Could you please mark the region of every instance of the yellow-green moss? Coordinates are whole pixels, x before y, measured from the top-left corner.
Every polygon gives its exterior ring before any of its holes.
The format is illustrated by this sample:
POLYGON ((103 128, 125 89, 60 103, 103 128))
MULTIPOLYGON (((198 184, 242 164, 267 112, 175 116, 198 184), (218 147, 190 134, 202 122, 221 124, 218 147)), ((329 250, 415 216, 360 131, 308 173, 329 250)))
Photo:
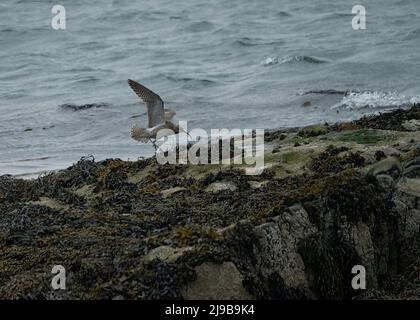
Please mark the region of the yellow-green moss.
POLYGON ((382 141, 388 141, 392 139, 392 137, 388 135, 382 134, 374 130, 370 130, 364 129, 362 130, 358 130, 354 131, 346 132, 340 135, 338 139, 341 141, 348 142, 354 142, 360 144, 374 144, 378 143, 382 141))
POLYGON ((290 164, 290 163, 294 163, 301 159, 302 157, 302 155, 301 154, 297 152, 292 151, 290 152, 289 152, 282 154, 282 160, 287 163, 290 164))

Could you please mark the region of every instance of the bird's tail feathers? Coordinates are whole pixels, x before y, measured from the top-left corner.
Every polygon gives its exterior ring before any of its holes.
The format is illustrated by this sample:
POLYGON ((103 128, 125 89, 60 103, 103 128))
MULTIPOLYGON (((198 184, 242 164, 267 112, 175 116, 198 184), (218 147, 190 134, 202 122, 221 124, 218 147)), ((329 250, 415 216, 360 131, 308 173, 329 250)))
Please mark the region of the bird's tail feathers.
POLYGON ((131 130, 131 137, 135 140, 143 143, 147 143, 149 142, 150 134, 145 129, 134 126, 131 130))

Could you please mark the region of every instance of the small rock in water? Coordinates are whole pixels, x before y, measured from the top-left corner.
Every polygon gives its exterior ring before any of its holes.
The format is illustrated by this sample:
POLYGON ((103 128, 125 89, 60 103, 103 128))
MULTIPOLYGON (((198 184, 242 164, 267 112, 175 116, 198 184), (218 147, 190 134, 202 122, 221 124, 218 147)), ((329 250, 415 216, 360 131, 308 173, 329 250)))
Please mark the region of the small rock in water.
POLYGON ((301 105, 304 107, 310 107, 312 105, 311 101, 306 101, 301 105))

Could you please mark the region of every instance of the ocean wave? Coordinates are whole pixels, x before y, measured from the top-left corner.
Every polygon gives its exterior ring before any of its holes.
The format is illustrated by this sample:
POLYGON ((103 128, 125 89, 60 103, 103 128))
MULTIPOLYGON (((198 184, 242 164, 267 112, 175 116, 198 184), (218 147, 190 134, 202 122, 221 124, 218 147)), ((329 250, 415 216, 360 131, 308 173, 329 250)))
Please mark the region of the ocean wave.
POLYGON ((169 19, 174 20, 180 20, 184 19, 184 17, 177 15, 173 15, 169 16, 169 19))
POLYGON ((185 30, 187 31, 194 32, 201 32, 208 31, 214 28, 214 24, 212 22, 206 21, 201 21, 197 22, 194 22, 189 25, 185 30))
POLYGON ((25 162, 38 161, 42 161, 50 159, 49 155, 44 157, 32 158, 18 159, 17 162, 25 162))
POLYGON ((291 13, 284 11, 279 11, 281 12, 277 12, 275 15, 275 16, 280 17, 291 17, 292 15, 291 13))
POLYGON ((314 90, 306 91, 302 93, 299 93, 299 95, 319 94, 322 95, 347 95, 356 91, 345 90, 327 89, 325 90, 314 90))
POLYGON ((244 37, 239 39, 238 39, 233 42, 234 45, 245 47, 260 46, 266 46, 279 45, 284 44, 284 40, 267 41, 260 39, 254 38, 244 37))
POLYGON ((170 76, 166 76, 167 79, 172 81, 179 82, 192 83, 190 82, 198 83, 206 85, 218 84, 215 81, 207 79, 201 79, 185 77, 178 77, 170 76))
POLYGON ((102 80, 95 76, 83 76, 83 75, 79 77, 81 79, 74 80, 73 83, 78 84, 88 83, 100 81, 100 80, 102 80))
POLYGON ((308 56, 292 56, 281 59, 279 57, 275 56, 270 56, 272 57, 267 57, 262 63, 264 66, 268 66, 278 64, 296 63, 305 62, 303 63, 320 64, 327 63, 327 61, 319 58, 308 56))
POLYGON ((386 92, 367 91, 363 92, 351 92, 344 96, 342 100, 335 105, 330 108, 333 109, 343 109, 347 110, 368 109, 383 109, 390 108, 411 107, 416 104, 420 102, 420 97, 409 97, 399 94, 395 92, 386 92))
POLYGON ((404 38, 402 39, 405 40, 414 40, 420 38, 420 28, 416 28, 408 32, 404 38))
POLYGON ((108 107, 111 105, 107 103, 92 103, 88 104, 79 105, 73 104, 63 104, 58 107, 64 110, 76 111, 80 111, 95 108, 99 108, 108 107))
POLYGON ((279 63, 279 58, 275 56, 271 57, 268 57, 261 63, 265 66, 269 66, 274 65, 279 63))

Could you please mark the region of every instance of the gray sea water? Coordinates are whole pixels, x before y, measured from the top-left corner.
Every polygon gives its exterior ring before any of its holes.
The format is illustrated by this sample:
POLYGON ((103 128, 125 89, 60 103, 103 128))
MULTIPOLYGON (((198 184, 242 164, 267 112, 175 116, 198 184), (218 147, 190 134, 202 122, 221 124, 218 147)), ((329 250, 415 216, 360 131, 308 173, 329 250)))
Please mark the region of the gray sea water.
POLYGON ((167 107, 176 109, 178 118, 187 121, 189 128, 272 128, 298 126, 324 121, 333 122, 357 118, 364 114, 400 107, 407 107, 420 99, 420 2, 416 0, 367 0, 354 2, 346 0, 262 0, 186 0, 168 1, 78 0, 46 1, 2 0, 0 4, 0 174, 35 175, 42 171, 63 168, 90 154, 97 159, 116 157, 133 160, 153 153, 153 146, 139 144, 129 138, 132 123, 146 124, 145 108, 127 85, 126 80, 132 78, 151 88, 165 100, 167 107), (355 31, 352 27, 352 6, 363 3, 367 10, 367 29, 355 31), (61 3, 66 9, 66 30, 55 30, 51 27, 52 7, 61 3), (302 95, 307 91, 354 90, 351 95, 344 97, 339 94, 323 93, 302 95), (313 103, 311 107, 301 106, 307 99, 313 103))

